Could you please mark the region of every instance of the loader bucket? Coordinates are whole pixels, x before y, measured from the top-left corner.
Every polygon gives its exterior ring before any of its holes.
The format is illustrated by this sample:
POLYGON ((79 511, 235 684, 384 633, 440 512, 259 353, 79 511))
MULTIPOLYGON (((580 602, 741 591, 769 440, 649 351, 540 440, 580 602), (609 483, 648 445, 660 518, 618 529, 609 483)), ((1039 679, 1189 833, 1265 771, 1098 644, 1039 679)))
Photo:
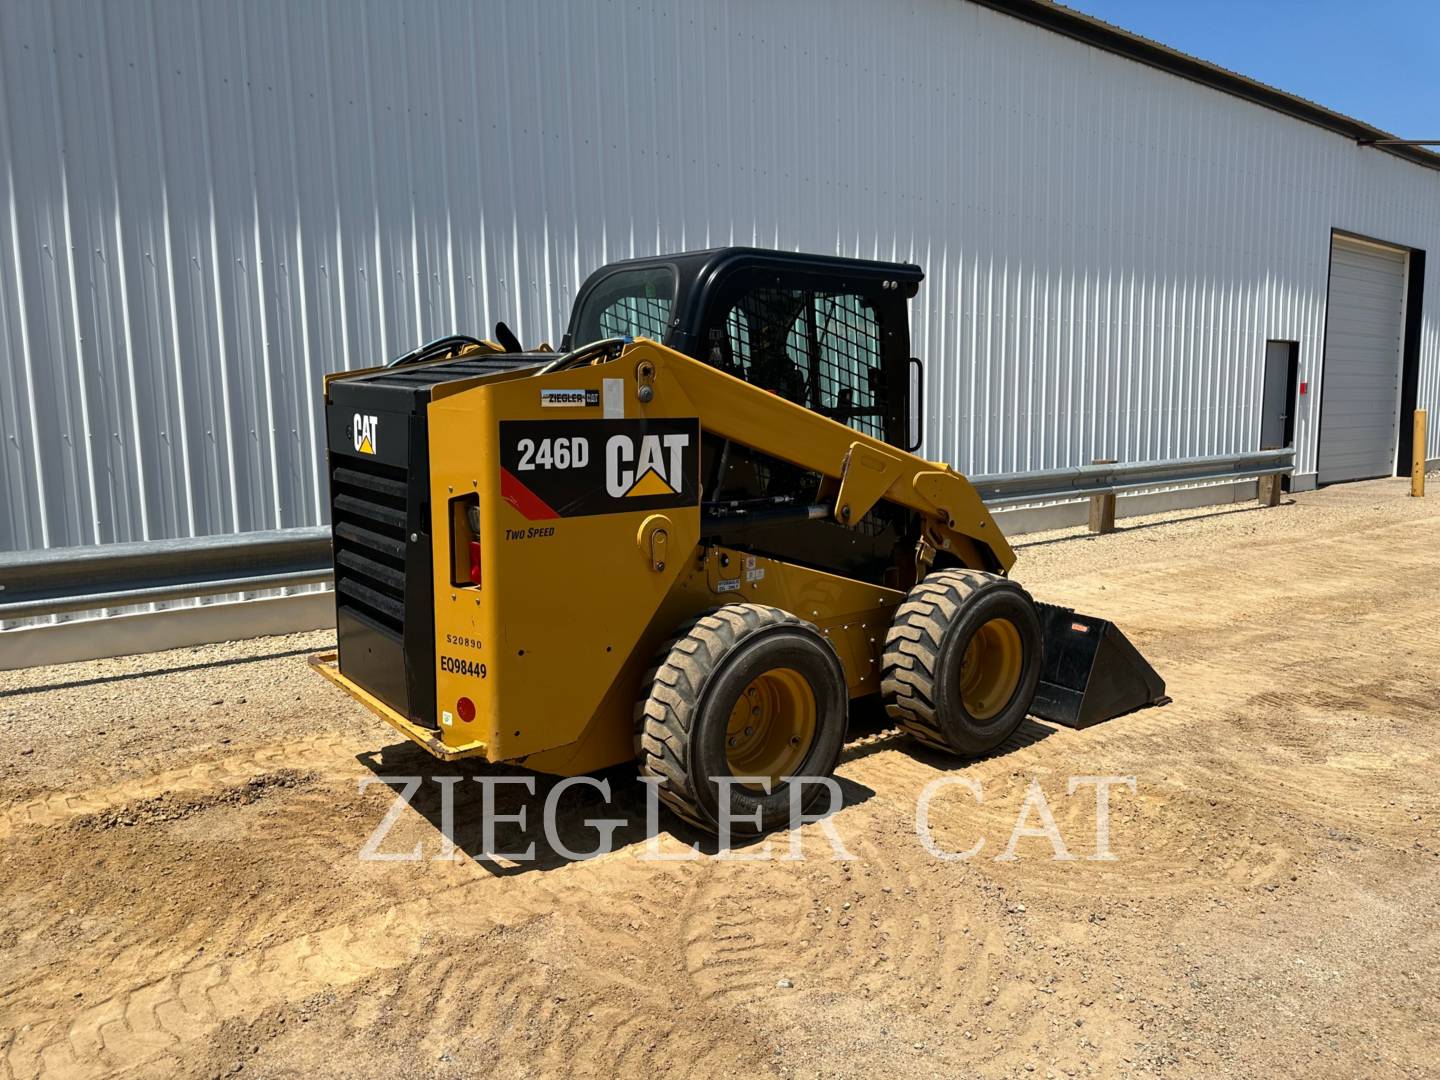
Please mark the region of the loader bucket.
POLYGON ((1029 712, 1036 716, 1079 730, 1146 706, 1168 703, 1163 680, 1120 630, 1108 621, 1080 614, 1071 609, 1040 603, 1038 607, 1042 625, 1044 662, 1036 694, 1029 712))

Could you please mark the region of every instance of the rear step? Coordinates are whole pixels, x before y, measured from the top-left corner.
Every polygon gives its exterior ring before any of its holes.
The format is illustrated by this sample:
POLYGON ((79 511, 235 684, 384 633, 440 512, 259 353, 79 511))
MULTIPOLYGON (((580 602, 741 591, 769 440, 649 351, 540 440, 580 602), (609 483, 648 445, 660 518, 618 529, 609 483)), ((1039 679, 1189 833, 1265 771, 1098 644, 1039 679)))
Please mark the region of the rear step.
POLYGON ((1079 614, 1070 609, 1041 603, 1037 607, 1042 622, 1044 665, 1030 712, 1035 716, 1074 728, 1085 728, 1147 706, 1169 703, 1164 681, 1121 632, 1109 621, 1079 614))

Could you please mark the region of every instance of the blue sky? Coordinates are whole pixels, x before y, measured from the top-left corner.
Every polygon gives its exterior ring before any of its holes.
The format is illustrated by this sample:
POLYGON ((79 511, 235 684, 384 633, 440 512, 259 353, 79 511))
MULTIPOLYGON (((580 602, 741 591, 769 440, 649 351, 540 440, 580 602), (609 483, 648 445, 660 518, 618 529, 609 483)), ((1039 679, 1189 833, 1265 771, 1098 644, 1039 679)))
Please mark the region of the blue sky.
POLYGON ((1406 138, 1440 139, 1440 0, 1185 0, 1063 0, 1069 6, 1165 44, 1311 100, 1406 138))

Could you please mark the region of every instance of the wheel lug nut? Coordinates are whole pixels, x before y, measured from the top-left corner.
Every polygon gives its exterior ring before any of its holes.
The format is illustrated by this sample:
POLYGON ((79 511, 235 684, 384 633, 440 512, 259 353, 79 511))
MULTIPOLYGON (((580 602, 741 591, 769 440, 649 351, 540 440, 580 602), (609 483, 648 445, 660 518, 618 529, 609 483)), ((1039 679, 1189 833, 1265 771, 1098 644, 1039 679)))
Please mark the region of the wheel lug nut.
POLYGON ((752 716, 759 718, 760 710, 758 706, 752 708, 752 716))
POLYGON ((744 730, 744 735, 749 736, 753 734, 753 728, 748 726, 744 730))
POLYGON ((733 747, 737 745, 737 737, 730 737, 728 741, 728 746, 733 747))

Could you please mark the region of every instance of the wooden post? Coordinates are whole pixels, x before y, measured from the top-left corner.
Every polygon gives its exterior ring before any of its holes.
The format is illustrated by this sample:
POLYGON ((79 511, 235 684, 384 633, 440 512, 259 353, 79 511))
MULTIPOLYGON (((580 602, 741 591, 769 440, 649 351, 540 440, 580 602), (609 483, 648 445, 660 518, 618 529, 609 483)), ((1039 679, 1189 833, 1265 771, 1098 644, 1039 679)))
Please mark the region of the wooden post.
POLYGON ((1411 497, 1423 497, 1425 485, 1426 453, 1426 431, 1428 415, 1427 410, 1415 410, 1413 421, 1411 487, 1411 497))
POLYGON ((1282 489, 1282 474, 1272 474, 1258 477, 1257 494, 1261 506, 1268 507, 1274 507, 1280 505, 1282 489))
MULTIPOLYGON (((1114 531, 1115 523, 1116 496, 1113 491, 1090 496, 1089 517, 1089 531, 1094 534, 1106 534, 1114 531)), ((1115 459, 1094 459, 1091 464, 1100 465, 1116 464, 1115 459)))

